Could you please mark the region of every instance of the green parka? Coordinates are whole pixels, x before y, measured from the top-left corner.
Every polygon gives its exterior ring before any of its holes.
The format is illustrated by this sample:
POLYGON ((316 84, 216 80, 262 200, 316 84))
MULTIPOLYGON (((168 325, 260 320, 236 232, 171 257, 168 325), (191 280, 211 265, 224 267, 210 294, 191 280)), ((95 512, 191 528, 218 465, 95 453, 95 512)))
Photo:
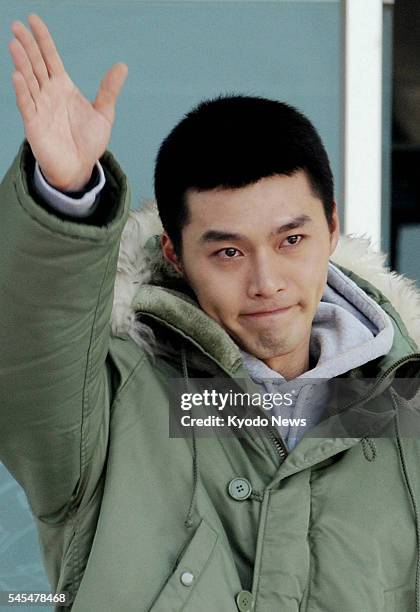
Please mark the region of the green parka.
MULTIPOLYGON (((109 212, 101 226, 62 218, 41 204, 29 185, 34 160, 26 141, 0 186, 0 458, 25 491, 37 525, 46 570, 53 589, 73 594, 72 612, 247 612, 420 612, 419 574, 420 442, 416 437, 358 438, 303 438, 289 454, 278 436, 263 436, 253 429, 246 429, 243 437, 169 438, 169 380, 182 377, 193 390, 195 376, 229 377, 233 381, 250 380, 236 345, 216 322, 209 318, 188 295, 170 281, 166 284, 142 283, 132 295, 131 307, 165 344, 168 352, 152 356, 129 334, 112 332, 110 324, 121 235, 129 215, 129 189, 124 175, 109 151, 101 159, 108 183, 100 205, 109 212), (246 478, 252 488, 246 499, 234 492, 239 478, 246 478)), ((379 387, 394 377, 419 377, 420 355, 402 320, 383 292, 345 267, 344 271, 389 314, 395 327, 394 344, 389 354, 348 375, 376 377, 379 387)))

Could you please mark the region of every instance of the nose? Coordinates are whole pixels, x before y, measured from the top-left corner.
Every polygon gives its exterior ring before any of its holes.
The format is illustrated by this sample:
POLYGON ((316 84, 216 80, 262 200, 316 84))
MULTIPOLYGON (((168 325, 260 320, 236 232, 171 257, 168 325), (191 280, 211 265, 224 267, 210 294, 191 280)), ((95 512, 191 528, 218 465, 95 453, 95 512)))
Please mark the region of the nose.
POLYGON ((270 298, 280 291, 284 290, 287 286, 286 278, 279 261, 271 252, 267 254, 260 254, 255 258, 250 271, 248 286, 248 294, 250 298, 270 298))

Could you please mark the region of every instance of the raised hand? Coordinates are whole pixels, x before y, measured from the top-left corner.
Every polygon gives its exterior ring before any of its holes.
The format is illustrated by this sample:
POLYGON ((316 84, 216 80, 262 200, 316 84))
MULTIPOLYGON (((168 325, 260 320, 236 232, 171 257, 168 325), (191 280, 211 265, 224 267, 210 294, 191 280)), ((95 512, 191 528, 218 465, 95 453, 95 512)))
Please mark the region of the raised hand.
POLYGON ((8 46, 16 69, 12 77, 18 107, 22 115, 26 137, 46 179, 58 189, 71 191, 80 189, 88 182, 95 164, 107 148, 115 115, 116 100, 128 73, 128 66, 123 63, 114 64, 102 79, 96 98, 93 103, 86 99, 67 74, 47 27, 38 15, 32 14, 27 18, 32 32, 20 21, 13 21, 11 28, 15 37, 8 46))

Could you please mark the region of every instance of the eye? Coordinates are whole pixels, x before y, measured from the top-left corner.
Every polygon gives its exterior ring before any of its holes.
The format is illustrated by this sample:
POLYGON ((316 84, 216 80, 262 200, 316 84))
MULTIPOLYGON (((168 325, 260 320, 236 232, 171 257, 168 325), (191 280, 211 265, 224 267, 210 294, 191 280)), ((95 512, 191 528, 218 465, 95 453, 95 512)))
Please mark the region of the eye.
POLYGON ((289 246, 293 246, 298 245, 301 241, 303 237, 302 235, 290 235, 284 240, 289 242, 288 243, 289 246))
POLYGON ((226 248, 216 252, 215 255, 220 258, 223 259, 232 259, 237 257, 235 255, 239 253, 239 250, 233 247, 228 247, 226 248))

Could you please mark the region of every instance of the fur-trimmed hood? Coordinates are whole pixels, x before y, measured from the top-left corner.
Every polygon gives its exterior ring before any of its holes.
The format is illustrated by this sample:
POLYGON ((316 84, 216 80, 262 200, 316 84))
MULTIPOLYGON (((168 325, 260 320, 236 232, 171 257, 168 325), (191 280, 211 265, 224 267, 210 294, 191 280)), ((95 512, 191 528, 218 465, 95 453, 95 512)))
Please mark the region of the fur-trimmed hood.
MULTIPOLYGON (((175 294, 181 279, 168 265, 162 256, 159 244, 159 236, 162 231, 162 227, 155 202, 149 201, 144 204, 141 209, 131 210, 121 240, 115 287, 111 326, 114 335, 128 335, 144 348, 148 349, 152 346, 153 336, 149 327, 137 319, 135 297, 141 287, 149 285, 157 286, 162 285, 175 294)), ((420 292, 415 282, 385 266, 386 254, 374 251, 368 238, 342 235, 332 256, 331 261, 353 272, 373 285, 386 297, 402 319, 412 340, 420 347, 420 292)), ((184 293, 183 298, 192 302, 184 293)))

